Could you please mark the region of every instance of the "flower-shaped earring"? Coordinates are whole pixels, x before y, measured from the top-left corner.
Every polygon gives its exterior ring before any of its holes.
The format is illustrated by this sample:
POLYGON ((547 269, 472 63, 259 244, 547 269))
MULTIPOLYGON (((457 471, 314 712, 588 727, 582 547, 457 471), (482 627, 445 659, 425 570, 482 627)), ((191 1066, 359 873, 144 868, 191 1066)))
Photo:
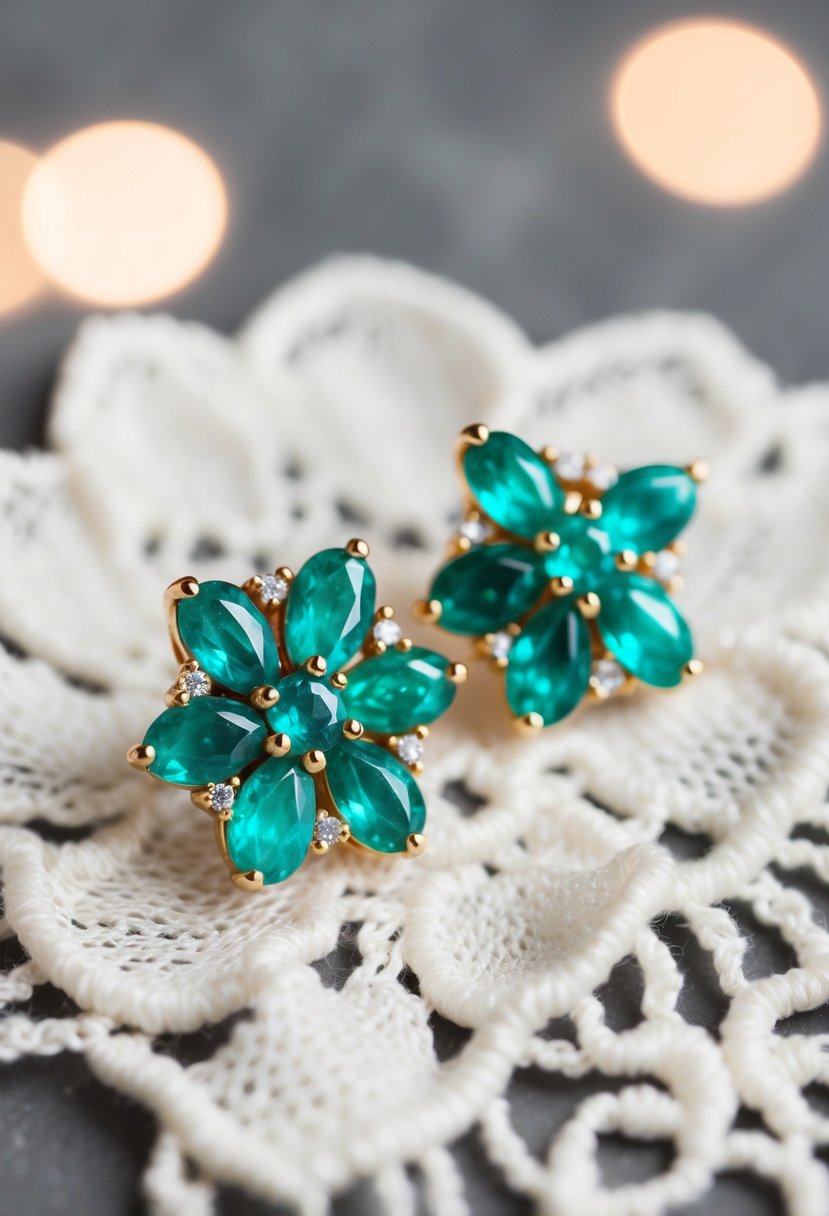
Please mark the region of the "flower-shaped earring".
POLYGON ((268 577, 254 577, 241 588, 225 582, 182 578, 168 587, 165 598, 171 640, 181 671, 166 697, 167 709, 150 725, 143 742, 129 751, 129 763, 164 781, 190 789, 193 804, 214 816, 219 845, 236 886, 249 891, 288 878, 311 850, 321 854, 340 841, 377 853, 418 855, 424 848, 425 805, 416 781, 429 724, 446 711, 467 669, 405 639, 390 607, 375 610, 376 594, 365 541, 353 540, 345 548, 319 551, 295 575, 284 566, 268 577))
POLYGON ((459 439, 458 464, 464 491, 464 516, 451 546, 452 557, 435 576, 428 599, 415 606, 416 615, 453 633, 475 636, 478 651, 506 673, 506 695, 511 710, 522 725, 533 730, 556 722, 576 708, 586 693, 595 700, 631 690, 637 682, 668 688, 703 669, 694 655, 690 629, 668 595, 680 585, 678 573, 683 547, 676 539, 695 511, 697 485, 708 473, 702 461, 683 467, 655 464, 621 472, 592 456, 544 449, 538 454, 515 435, 477 425, 466 428, 459 439))

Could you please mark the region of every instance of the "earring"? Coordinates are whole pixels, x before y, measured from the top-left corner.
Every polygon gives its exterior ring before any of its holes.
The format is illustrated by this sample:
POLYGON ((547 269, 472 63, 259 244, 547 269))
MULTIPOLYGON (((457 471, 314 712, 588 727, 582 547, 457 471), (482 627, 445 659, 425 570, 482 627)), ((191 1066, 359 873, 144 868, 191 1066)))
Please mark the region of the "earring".
POLYGON ((464 493, 463 518, 450 547, 451 559, 437 572, 427 599, 415 606, 415 615, 424 622, 437 623, 450 632, 475 637, 477 651, 505 673, 507 702, 518 723, 531 730, 555 723, 575 709, 585 695, 596 700, 631 691, 637 682, 665 688, 703 670, 694 656, 690 629, 669 595, 680 587, 679 566, 684 547, 677 537, 695 512, 697 484, 707 477, 707 466, 699 461, 684 468, 666 465, 641 466, 622 473, 596 457, 545 448, 538 454, 517 436, 475 424, 460 433, 456 457, 464 493))
POLYGON ((213 817, 219 847, 237 887, 250 891, 288 878, 310 850, 321 855, 340 842, 376 853, 417 856, 425 849, 425 804, 417 783, 428 726, 448 709, 467 668, 404 638, 390 606, 375 610, 376 592, 365 541, 353 540, 345 548, 319 551, 295 575, 285 566, 265 577, 253 577, 241 587, 219 581, 176 580, 164 594, 169 630, 180 673, 165 697, 168 708, 151 724, 142 743, 128 752, 128 763, 161 780, 190 790, 193 804, 213 817))

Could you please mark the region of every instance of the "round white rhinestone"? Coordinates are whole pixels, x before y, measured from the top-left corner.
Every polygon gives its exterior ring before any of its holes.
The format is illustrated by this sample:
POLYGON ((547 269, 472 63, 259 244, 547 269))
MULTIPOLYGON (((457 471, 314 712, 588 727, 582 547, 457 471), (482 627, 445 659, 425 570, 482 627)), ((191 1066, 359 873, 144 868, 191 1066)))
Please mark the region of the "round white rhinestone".
POLYGON ((421 760, 424 752, 423 742, 414 734, 407 734, 400 737, 397 741, 396 749, 399 757, 407 764, 414 764, 421 760))
POLYGON ((553 466, 555 472, 563 481, 578 481, 583 478, 585 469, 585 454, 576 452, 562 452, 556 459, 553 466))
POLYGON ((479 519, 467 519, 462 521, 459 527, 459 533, 461 537, 465 539, 472 545, 480 545, 487 539, 490 533, 490 528, 486 521, 479 519))
POLYGON ((615 659, 602 659, 594 662, 592 666, 591 675, 594 682, 598 684, 605 693, 610 694, 624 685, 627 677, 621 665, 615 659))
POLYGON ((219 811, 230 809, 234 803, 235 793, 234 787, 227 783, 218 783, 214 787, 211 793, 211 805, 214 811, 219 811))
POLYGON ((261 598, 264 603, 281 602, 287 597, 289 589, 289 585, 286 579, 278 575, 266 575, 262 577, 262 583, 260 591, 261 598))
POLYGON ((511 650, 514 640, 513 636, 506 632, 500 631, 495 634, 490 647, 490 651, 493 657, 497 659, 506 658, 511 650))
POLYGON ((680 567, 680 560, 677 554, 671 550, 662 550, 656 554, 652 571, 654 577, 662 584, 668 584, 678 574, 680 567))
POLYGON ((183 681, 184 690, 188 693, 191 698, 207 695, 210 691, 211 685, 210 679, 205 672, 198 670, 186 672, 183 681))
POLYGON ((612 487, 618 481, 619 477, 618 473, 614 466, 608 463, 601 463, 588 470, 586 478, 593 487, 601 491, 606 491, 612 487))
POLYGON ((389 647, 395 645, 401 640, 402 632, 400 625, 393 619, 389 618, 383 618, 375 623, 373 630, 373 636, 376 641, 380 642, 389 647))
POLYGON ((339 841, 341 829, 341 821, 335 816, 328 815, 319 817, 315 823, 314 838, 318 841, 328 846, 335 844, 339 841))

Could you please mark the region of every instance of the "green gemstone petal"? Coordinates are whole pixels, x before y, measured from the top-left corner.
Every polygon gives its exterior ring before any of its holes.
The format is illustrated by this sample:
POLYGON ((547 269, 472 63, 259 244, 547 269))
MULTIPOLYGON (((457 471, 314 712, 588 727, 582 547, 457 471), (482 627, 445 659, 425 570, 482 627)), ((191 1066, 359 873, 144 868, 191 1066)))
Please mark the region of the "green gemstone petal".
POLYGON ((574 591, 580 594, 594 589, 596 584, 614 570, 614 556, 610 537, 605 529, 582 516, 563 516, 556 524, 554 530, 560 539, 559 547, 545 556, 545 569, 548 577, 567 577, 573 580, 574 591))
POLYGON ((597 589, 601 604, 601 610, 597 622, 603 641, 622 666, 643 682, 660 687, 672 687, 680 682, 684 665, 693 657, 693 642, 689 627, 665 590, 653 580, 639 574, 629 573, 616 576, 597 589))
POLYGON ((260 755, 266 731, 263 718, 250 707, 224 697, 203 696, 194 699, 186 706, 167 709, 148 728, 143 742, 155 749, 155 758, 149 766, 149 772, 166 781, 177 785, 196 786, 222 781, 236 774, 260 755))
POLYGON ((363 741, 345 742, 330 754, 325 772, 330 790, 339 813, 348 824, 355 840, 373 850, 385 853, 405 852, 408 835, 422 832, 425 821, 425 806, 421 792, 411 772, 398 760, 388 752, 374 744, 363 741))
POLYGON ((543 557, 528 549, 513 544, 504 543, 480 546, 446 564, 438 573, 429 592, 429 598, 439 600, 442 606, 440 625, 451 632, 476 636, 490 632, 518 619, 529 610, 543 590, 547 580, 543 557))
POLYGON ((652 465, 633 469, 622 474, 617 482, 602 498, 601 527, 610 535, 615 552, 629 547, 638 553, 661 549, 675 539, 688 523, 695 511, 697 491, 694 481, 683 468, 666 465, 652 465))
POLYGON ((269 726, 274 733, 284 732, 291 739, 291 750, 295 755, 313 749, 328 750, 336 745, 342 737, 343 723, 346 717, 346 709, 339 692, 326 680, 314 677, 302 669, 283 678, 278 687, 279 697, 277 704, 266 713, 269 726))
POLYGON ((589 631, 583 618, 570 599, 550 602, 532 618, 517 639, 510 652, 506 678, 507 699, 513 712, 519 716, 533 712, 541 715, 545 726, 557 722, 573 710, 587 690, 591 667, 591 648, 589 631))
POLYGON ((183 644, 209 675, 221 685, 231 690, 244 694, 261 685, 277 685, 280 673, 280 663, 275 639, 268 621, 240 588, 223 581, 208 581, 201 584, 197 596, 179 601, 177 609, 177 624, 183 644))
POLYGON ((516 436, 506 432, 492 432, 485 444, 469 447, 464 456, 464 475, 470 489, 484 512, 500 526, 520 536, 531 538, 539 532, 553 527, 555 518, 563 505, 564 495, 548 465, 530 446, 516 436))
POLYGON ((316 798, 313 778, 289 757, 267 760, 243 782, 234 802, 231 820, 227 823, 225 838, 229 857, 240 872, 258 870, 263 874, 265 884, 281 882, 296 870, 305 858, 313 837, 316 817, 316 798))
POLYGON ((345 694, 349 715, 361 722, 367 730, 386 734, 402 733, 416 725, 431 723, 448 709, 454 699, 455 687, 446 675, 450 663, 444 656, 423 647, 413 647, 405 653, 390 648, 385 654, 365 660, 348 673, 348 684, 345 694))
POLYGON ((339 669, 355 655, 370 628, 375 608, 376 588, 373 573, 365 561, 351 556, 345 549, 328 549, 315 554, 302 567, 293 582, 287 605, 285 624, 286 643, 292 661, 298 666, 316 653, 325 657, 331 670, 339 669))

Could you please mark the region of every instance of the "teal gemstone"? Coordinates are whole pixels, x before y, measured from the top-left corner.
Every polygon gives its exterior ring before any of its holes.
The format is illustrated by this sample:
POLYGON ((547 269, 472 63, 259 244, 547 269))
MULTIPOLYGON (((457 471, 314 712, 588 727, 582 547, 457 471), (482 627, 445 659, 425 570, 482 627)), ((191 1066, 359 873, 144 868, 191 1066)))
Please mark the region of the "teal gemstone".
POLYGON ((177 610, 178 629, 184 645, 207 673, 223 687, 247 695, 254 687, 277 684, 280 673, 279 657, 273 633, 267 620, 242 590, 232 584, 220 581, 209 581, 201 584, 197 595, 179 602, 177 610))
POLYGON ((532 712, 540 714, 546 726, 555 723, 571 712, 579 702, 587 689, 591 667, 591 644, 588 628, 580 613, 569 600, 551 601, 531 619, 510 650, 506 679, 507 698, 512 711, 519 716, 532 712))
POLYGON ((290 757, 267 760, 243 782, 234 802, 231 818, 227 825, 225 837, 229 858, 241 873, 257 870, 263 874, 265 885, 281 882, 292 874, 304 860, 313 837, 316 817, 316 796, 313 778, 290 757))
POLYGON ((653 580, 640 574, 620 574, 597 589, 601 604, 601 610, 597 622, 603 641, 622 666, 643 682, 660 687, 670 687, 680 683, 683 666, 693 657, 693 643, 688 625, 664 589, 653 580))
POLYGON ((385 654, 364 661, 349 672, 345 695, 350 715, 360 721, 366 729, 383 734, 401 733, 419 724, 428 724, 443 714, 454 700, 455 688, 446 675, 450 663, 444 656, 423 647, 413 647, 405 653, 390 648, 385 654))
POLYGON ((639 553, 661 549, 675 539, 692 517, 696 504, 696 485, 687 472, 678 466, 653 465, 633 469, 622 474, 617 482, 602 498, 601 527, 609 533, 615 552, 628 548, 639 553))
POLYGON ((344 742, 330 754, 325 772, 330 790, 339 813, 348 824, 352 834, 358 842, 378 852, 389 853, 405 852, 408 835, 422 832, 425 821, 425 806, 421 792, 411 773, 399 760, 377 745, 363 741, 344 742))
POLYGON ((614 569, 614 558, 610 538, 606 530, 582 516, 562 516, 553 529, 560 538, 560 546, 545 557, 545 568, 548 577, 568 577, 573 580, 575 592, 580 593, 590 590, 614 569))
POLYGON ((504 543, 477 547, 445 565, 436 576, 429 594, 430 598, 440 601, 442 607, 440 625, 451 632, 472 635, 486 634, 518 619, 530 609, 543 590, 547 581, 543 557, 528 549, 513 544, 504 543))
POLYGON ((311 749, 327 750, 335 746, 342 737, 343 722, 346 717, 346 710, 339 692, 325 680, 312 676, 303 670, 298 670, 282 679, 278 687, 279 702, 266 713, 269 726, 274 733, 283 732, 290 736, 293 754, 303 753, 311 749))
POLYGON ((341 667, 351 659, 360 647, 371 625, 375 608, 376 590, 373 573, 364 560, 350 556, 345 549, 322 550, 307 561, 296 576, 287 603, 285 630, 287 647, 292 660, 297 666, 316 653, 325 657, 332 671, 341 667))
POLYGON ((494 521, 507 530, 523 537, 530 538, 542 531, 551 529, 564 501, 564 495, 547 463, 522 440, 507 432, 492 432, 484 444, 467 448, 464 458, 464 473, 468 486, 484 512, 494 521))
POLYGON ((222 781, 236 774, 261 754, 266 728, 261 716, 248 706, 223 697, 203 696, 194 699, 186 706, 166 709, 149 727, 143 743, 155 749, 156 755, 148 770, 161 779, 177 785, 196 786, 222 781))

